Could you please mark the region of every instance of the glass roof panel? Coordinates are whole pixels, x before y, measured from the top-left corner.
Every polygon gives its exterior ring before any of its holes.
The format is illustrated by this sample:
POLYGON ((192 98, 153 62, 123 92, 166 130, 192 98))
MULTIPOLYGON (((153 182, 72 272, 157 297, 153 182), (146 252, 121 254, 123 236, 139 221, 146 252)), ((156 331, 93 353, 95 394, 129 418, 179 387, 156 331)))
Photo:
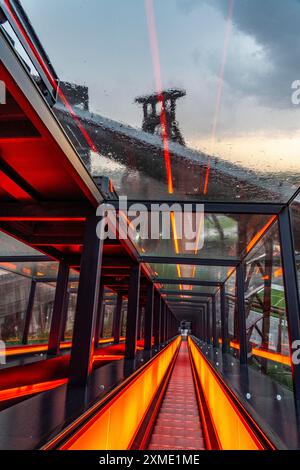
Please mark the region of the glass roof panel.
POLYGON ((211 294, 216 292, 218 287, 204 286, 189 285, 183 284, 156 284, 160 289, 162 291, 178 291, 178 294, 183 295, 187 295, 191 292, 200 293, 206 293, 211 294))
POLYGON ((299 74, 297 65, 300 5, 297 0, 285 2, 242 2, 175 0, 130 1, 116 0, 53 0, 49 2, 20 0, 60 79, 60 98, 54 109, 59 119, 93 174, 110 176, 119 194, 129 194, 131 198, 144 199, 198 197, 211 200, 266 201, 287 201, 300 184, 300 143, 298 94, 292 87, 299 74), (70 103, 81 122, 68 112, 70 103))
POLYGON ((219 266, 205 266, 187 265, 165 264, 153 263, 149 263, 148 265, 154 277, 168 279, 178 279, 179 282, 181 278, 195 280, 208 281, 223 282, 227 278, 230 273, 232 269, 227 267, 219 266))
MULTIPOLYGON (((153 222, 158 220, 159 213, 152 210, 151 213, 144 213, 140 219, 142 228, 137 227, 132 239, 140 255, 147 256, 168 256, 217 259, 233 259, 240 258, 250 250, 258 235, 267 228, 274 217, 267 215, 235 214, 204 214, 204 224, 201 217, 197 218, 198 214, 189 212, 181 213, 164 213, 164 222, 161 218, 159 223, 154 224, 160 226, 153 229, 153 222), (157 232, 154 239, 153 232, 157 232)), ((128 216, 129 221, 133 219, 128 216)))

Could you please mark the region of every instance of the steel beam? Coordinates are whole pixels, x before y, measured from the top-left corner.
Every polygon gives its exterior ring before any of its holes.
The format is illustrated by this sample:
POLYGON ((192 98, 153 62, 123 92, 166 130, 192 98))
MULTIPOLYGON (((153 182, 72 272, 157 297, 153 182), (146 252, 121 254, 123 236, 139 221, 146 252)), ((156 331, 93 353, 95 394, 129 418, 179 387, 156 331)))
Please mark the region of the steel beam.
POLYGON ((220 259, 200 258, 190 257, 192 258, 187 257, 173 256, 155 256, 145 255, 139 257, 139 262, 142 263, 165 264, 193 265, 206 266, 214 266, 235 267, 239 264, 240 260, 238 259, 220 259))
POLYGON ((159 291, 161 292, 159 293, 163 294, 179 296, 201 297, 213 297, 214 295, 215 294, 203 292, 184 291, 179 291, 165 290, 163 289, 159 291))
POLYGON ((216 313, 216 299, 214 295, 212 298, 212 305, 211 303, 212 309, 212 338, 213 346, 216 347, 218 346, 217 330, 216 313))
POLYGON ((228 316, 226 310, 226 290, 225 285, 223 285, 220 290, 220 298, 221 320, 221 330, 222 348, 222 352, 227 354, 228 350, 229 343, 228 328, 228 316))
POLYGON ((161 311, 160 320, 160 341, 162 344, 165 340, 164 322, 165 316, 165 304, 162 297, 160 299, 161 304, 161 308, 160 313, 161 311))
POLYGON ((60 344, 63 328, 64 315, 64 310, 67 299, 67 294, 69 274, 69 268, 67 264, 63 261, 59 262, 59 267, 56 285, 55 295, 49 336, 47 355, 49 357, 58 355, 60 351, 60 344))
POLYGON ((120 341, 121 320, 121 319, 123 295, 119 293, 118 293, 117 298, 113 321, 113 333, 114 343, 118 344, 120 341))
POLYGON ((125 354, 125 358, 131 360, 135 358, 136 353, 137 331, 137 327, 139 307, 139 301, 140 279, 140 271, 141 269, 140 264, 134 264, 131 269, 130 280, 130 284, 128 294, 127 319, 126 331, 125 354))
POLYGON ((59 201, 53 202, 25 203, 15 202, 0 202, 0 221, 36 221, 34 222, 43 221, 47 222, 56 221, 83 221, 84 223, 86 217, 92 214, 93 210, 91 204, 78 202, 75 204, 72 202, 67 201, 63 202, 59 201))
POLYGON ((101 268, 103 241, 98 238, 96 232, 96 227, 99 220, 96 216, 91 216, 86 220, 83 252, 81 259, 81 265, 76 310, 73 334, 70 364, 69 385, 85 385, 87 382, 92 370, 92 358, 94 350, 94 340, 99 297, 100 276, 101 268))
POLYGON ((7 255, 9 256, 0 256, 0 262, 14 262, 12 263, 21 262, 48 262, 46 261, 52 262, 56 262, 53 259, 45 255, 17 255, 13 256, 7 255))
POLYGON ((173 279, 165 278, 154 278, 156 277, 152 278, 152 282, 156 284, 185 285, 203 286, 208 287, 218 287, 222 284, 221 282, 207 281, 203 281, 192 279, 183 279, 181 278, 177 279, 171 278, 173 279))
POLYGON ((244 285, 245 280, 244 263, 240 263, 236 270, 236 295, 238 322, 239 346, 239 357, 241 365, 247 365, 247 348, 246 325, 245 298, 244 285))
MULTIPOLYGON (((281 249, 285 298, 287 320, 288 324, 290 347, 291 355, 298 346, 300 338, 300 319, 299 296, 299 289, 297 277, 297 271, 295 259, 295 254, 293 234, 293 230, 290 213, 288 207, 280 213, 278 220, 281 249)), ((300 363, 293 362, 292 366, 293 388, 295 399, 300 407, 300 363)))
POLYGON ((153 326, 153 317, 154 295, 154 286, 152 283, 148 285, 147 292, 147 301, 145 311, 145 321, 144 326, 145 324, 144 341, 144 349, 147 350, 151 350, 152 346, 153 326))
POLYGON ((24 326, 22 338, 22 344, 25 344, 24 345, 28 343, 28 338, 29 330, 31 322, 33 310, 35 294, 36 290, 36 283, 34 279, 32 279, 31 284, 28 301, 26 310, 25 315, 24 326))
POLYGON ((161 332, 160 329, 161 306, 161 304, 160 297, 158 293, 156 293, 154 297, 154 314, 153 323, 154 343, 157 347, 160 343, 161 332))
MULTIPOLYGON (((229 215, 234 214, 262 214, 269 215, 278 214, 285 207, 284 204, 268 203, 262 202, 264 203, 222 202, 217 202, 202 200, 204 201, 186 200, 162 200, 151 201, 147 200, 139 200, 139 205, 144 205, 146 210, 155 210, 155 206, 163 204, 167 205, 171 208, 174 203, 183 210, 187 211, 187 207, 189 204, 189 212, 193 212, 199 211, 199 205, 204 205, 204 212, 210 214, 225 214, 229 215)), ((132 200, 127 200, 127 209, 133 204, 136 204, 136 201, 132 200)), ((112 203, 117 210, 119 206, 118 201, 112 201, 112 203)))

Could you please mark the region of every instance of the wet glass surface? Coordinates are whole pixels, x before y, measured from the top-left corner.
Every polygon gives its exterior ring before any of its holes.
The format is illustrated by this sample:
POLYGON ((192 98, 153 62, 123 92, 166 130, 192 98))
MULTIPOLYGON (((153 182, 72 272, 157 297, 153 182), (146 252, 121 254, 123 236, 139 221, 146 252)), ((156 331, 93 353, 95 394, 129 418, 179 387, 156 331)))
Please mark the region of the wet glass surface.
MULTIPOLYGON (((251 250, 258 233, 265 230, 273 216, 261 215, 239 214, 232 215, 226 214, 211 214, 207 212, 203 214, 197 214, 186 211, 160 214, 152 210, 149 214, 142 212, 138 219, 143 223, 136 227, 131 237, 140 255, 167 256, 179 256, 195 258, 226 259, 240 258, 251 250)), ((129 215, 128 219, 130 223, 132 219, 129 215)))
POLYGON ((295 0, 284 2, 240 2, 177 0, 154 1, 90 0, 54 0, 50 3, 22 0, 23 5, 61 81, 59 99, 54 110, 93 175, 106 175, 111 178, 119 194, 129 194, 131 198, 152 199, 179 196, 214 200, 265 201, 287 201, 296 190, 300 179, 299 146, 299 112, 297 89, 298 70, 296 58, 299 46, 298 27, 300 16, 300 4, 295 0))
POLYGON ((154 277, 160 278, 171 279, 178 279, 179 282, 181 277, 183 279, 203 280, 221 282, 225 281, 232 268, 216 266, 208 266, 186 265, 167 264, 153 263, 149 263, 148 265, 154 277))

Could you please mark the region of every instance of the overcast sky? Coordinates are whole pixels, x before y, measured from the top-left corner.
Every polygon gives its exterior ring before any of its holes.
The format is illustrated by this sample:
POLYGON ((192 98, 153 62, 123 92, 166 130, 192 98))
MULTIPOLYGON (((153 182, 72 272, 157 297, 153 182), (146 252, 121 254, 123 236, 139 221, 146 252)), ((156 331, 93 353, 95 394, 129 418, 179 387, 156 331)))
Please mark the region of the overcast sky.
MULTIPOLYGON (((163 87, 183 87, 188 95, 178 102, 177 117, 186 142, 191 147, 215 153, 224 158, 263 170, 275 170, 288 169, 300 173, 300 108, 291 103, 291 83, 300 78, 300 0, 153 0, 159 49, 161 73, 163 87), (224 77, 220 80, 222 59, 224 63, 224 77), (232 20, 228 14, 230 1, 232 6, 232 20), (221 91, 220 106, 215 105, 221 91), (215 122, 215 139, 211 138, 215 122)), ((90 93, 90 108, 102 115, 140 128, 142 118, 141 109, 133 102, 136 95, 155 91, 155 75, 152 62, 145 5, 144 0, 21 0, 61 79, 87 85, 90 93)))

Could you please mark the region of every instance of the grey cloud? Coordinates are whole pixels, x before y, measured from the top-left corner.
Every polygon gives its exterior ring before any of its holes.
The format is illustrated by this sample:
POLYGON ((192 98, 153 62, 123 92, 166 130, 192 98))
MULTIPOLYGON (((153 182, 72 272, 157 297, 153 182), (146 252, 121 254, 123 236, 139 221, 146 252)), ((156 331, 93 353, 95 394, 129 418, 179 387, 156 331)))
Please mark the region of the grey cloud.
MULTIPOLYGON (((263 68, 251 69, 251 63, 247 64, 240 62, 241 57, 235 56, 235 44, 231 38, 229 57, 226 66, 225 79, 235 92, 250 96, 256 96, 263 105, 275 107, 291 107, 291 83, 295 80, 300 78, 300 36, 299 32, 300 16, 300 0, 234 0, 233 15, 234 32, 238 31, 253 38, 258 45, 262 47, 269 65, 268 70, 263 68)), ((228 0, 178 0, 178 6, 184 14, 193 14, 194 10, 200 7, 205 3, 218 9, 226 20, 228 12, 228 0)))

